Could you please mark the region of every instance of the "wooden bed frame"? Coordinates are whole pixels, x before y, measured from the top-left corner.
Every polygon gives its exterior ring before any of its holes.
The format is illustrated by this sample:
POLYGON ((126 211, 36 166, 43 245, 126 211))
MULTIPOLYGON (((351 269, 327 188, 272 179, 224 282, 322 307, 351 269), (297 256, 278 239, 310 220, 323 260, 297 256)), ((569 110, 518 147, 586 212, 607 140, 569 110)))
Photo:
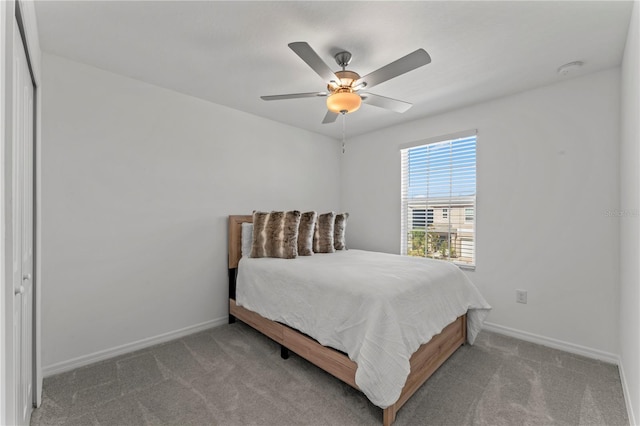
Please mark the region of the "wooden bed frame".
MULTIPOLYGON (((313 339, 283 324, 266 319, 258 314, 237 305, 235 301, 235 286, 238 263, 241 257, 241 223, 252 222, 252 215, 230 215, 229 220, 229 323, 235 322, 235 318, 259 331, 281 345, 281 356, 286 359, 290 350, 358 390, 355 380, 356 364, 343 353, 322 345, 313 339)), ((393 405, 383 409, 383 426, 389 426, 394 422, 398 411, 421 386, 466 340, 466 315, 461 315, 427 343, 420 346, 410 359, 410 373, 399 398, 393 405)))

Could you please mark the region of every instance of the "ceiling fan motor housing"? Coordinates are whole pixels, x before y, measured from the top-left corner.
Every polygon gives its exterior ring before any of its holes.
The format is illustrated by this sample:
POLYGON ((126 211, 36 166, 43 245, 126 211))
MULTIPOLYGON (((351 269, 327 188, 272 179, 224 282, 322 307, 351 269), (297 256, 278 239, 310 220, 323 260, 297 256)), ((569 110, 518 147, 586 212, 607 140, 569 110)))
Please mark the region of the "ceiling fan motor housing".
POLYGON ((327 88, 332 92, 339 88, 350 88, 352 84, 360 78, 359 74, 352 71, 344 70, 335 72, 335 75, 341 80, 337 83, 340 83, 340 86, 337 86, 331 82, 328 84, 327 88))

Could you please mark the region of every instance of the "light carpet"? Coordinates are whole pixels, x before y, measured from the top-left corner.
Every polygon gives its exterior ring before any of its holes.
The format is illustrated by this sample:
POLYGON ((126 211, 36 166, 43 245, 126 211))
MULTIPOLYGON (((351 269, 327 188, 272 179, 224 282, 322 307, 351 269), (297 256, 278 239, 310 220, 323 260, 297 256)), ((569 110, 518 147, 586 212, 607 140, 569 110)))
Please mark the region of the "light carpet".
MULTIPOLYGON (((219 327, 44 379, 42 406, 33 412, 31 425, 279 425, 376 425, 382 422, 382 410, 369 402, 363 395, 294 354, 287 360, 280 359, 280 346, 244 324, 237 323, 219 327)), ((463 346, 441 367, 398 413, 396 425, 629 425, 617 366, 496 334, 482 331, 473 346, 463 346)))

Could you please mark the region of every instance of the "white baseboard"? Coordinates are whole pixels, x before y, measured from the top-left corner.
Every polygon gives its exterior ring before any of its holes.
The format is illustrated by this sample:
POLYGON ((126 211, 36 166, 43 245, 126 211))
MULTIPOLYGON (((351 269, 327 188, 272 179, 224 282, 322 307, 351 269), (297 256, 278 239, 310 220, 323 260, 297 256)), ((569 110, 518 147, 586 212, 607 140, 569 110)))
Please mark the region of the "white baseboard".
POLYGON ((43 376, 45 377, 64 372, 110 358, 131 352, 198 332, 204 330, 222 325, 228 323, 228 316, 223 317, 187 327, 140 340, 75 358, 49 365, 43 367, 43 376))
POLYGON ((519 330, 495 324, 489 322, 485 322, 483 328, 489 331, 505 335, 526 341, 538 344, 589 358, 595 359, 614 364, 620 366, 620 359, 619 355, 559 340, 519 330))
POLYGON ((624 369, 624 363, 620 362, 618 365, 620 374, 623 391, 624 396, 628 414, 629 424, 633 426, 638 424, 636 421, 635 416, 633 410, 633 405, 631 401, 624 369))

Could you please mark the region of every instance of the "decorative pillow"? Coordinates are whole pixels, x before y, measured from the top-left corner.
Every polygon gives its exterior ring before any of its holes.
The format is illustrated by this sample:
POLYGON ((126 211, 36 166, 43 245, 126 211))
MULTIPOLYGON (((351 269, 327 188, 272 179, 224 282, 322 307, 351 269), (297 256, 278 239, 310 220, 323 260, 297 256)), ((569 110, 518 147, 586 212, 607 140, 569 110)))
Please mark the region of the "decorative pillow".
POLYGON ((330 213, 320 214, 316 222, 313 246, 313 251, 316 253, 334 253, 334 232, 335 212, 328 212, 330 213))
POLYGON ((348 213, 343 213, 335 215, 334 230, 334 246, 335 250, 346 250, 345 234, 347 222, 349 215, 348 213))
POLYGON ((252 248, 253 232, 253 224, 248 222, 243 222, 241 225, 241 253, 242 257, 249 257, 251 253, 252 248))
POLYGON ((299 211, 291 211, 287 212, 279 211, 274 211, 269 213, 263 212, 253 212, 253 232, 251 258, 272 257, 291 259, 297 257, 297 249, 298 229, 301 215, 299 211))
POLYGON ((315 227, 315 223, 317 218, 317 214, 314 210, 310 212, 306 212, 301 214, 300 222, 298 232, 298 256, 308 256, 313 255, 313 243, 315 227))

